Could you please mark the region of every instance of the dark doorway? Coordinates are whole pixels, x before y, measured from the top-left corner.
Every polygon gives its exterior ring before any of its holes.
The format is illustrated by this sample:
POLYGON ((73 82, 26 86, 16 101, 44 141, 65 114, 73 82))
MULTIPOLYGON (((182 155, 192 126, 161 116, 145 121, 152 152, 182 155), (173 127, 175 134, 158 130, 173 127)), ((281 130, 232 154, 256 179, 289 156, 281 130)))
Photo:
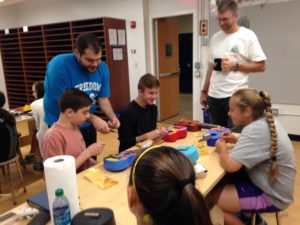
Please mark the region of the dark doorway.
POLYGON ((192 77, 193 61, 193 34, 191 33, 181 33, 183 34, 179 34, 179 57, 180 71, 181 69, 179 83, 180 93, 192 93, 192 89, 193 87, 192 83, 193 75, 192 77))

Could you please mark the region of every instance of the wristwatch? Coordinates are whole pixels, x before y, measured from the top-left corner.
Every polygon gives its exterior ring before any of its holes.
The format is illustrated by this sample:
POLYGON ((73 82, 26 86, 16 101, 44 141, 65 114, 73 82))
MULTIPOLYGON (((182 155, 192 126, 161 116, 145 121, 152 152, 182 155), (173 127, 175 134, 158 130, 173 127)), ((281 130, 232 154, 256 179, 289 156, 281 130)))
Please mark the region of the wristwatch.
POLYGON ((238 71, 240 66, 241 65, 237 62, 235 65, 234 71, 238 71))

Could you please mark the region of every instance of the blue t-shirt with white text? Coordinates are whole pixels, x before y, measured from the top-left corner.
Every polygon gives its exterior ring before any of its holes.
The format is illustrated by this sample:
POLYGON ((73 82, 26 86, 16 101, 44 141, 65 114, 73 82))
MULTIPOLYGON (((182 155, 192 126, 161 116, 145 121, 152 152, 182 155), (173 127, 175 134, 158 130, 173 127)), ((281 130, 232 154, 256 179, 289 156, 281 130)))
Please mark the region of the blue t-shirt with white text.
MULTIPOLYGON (((45 89, 44 100, 44 108, 45 114, 44 121, 50 126, 58 120, 60 112, 58 104, 58 101, 62 95, 65 90, 71 88, 77 88, 83 91, 89 95, 93 102, 90 109, 90 113, 94 113, 96 107, 97 97, 110 97, 110 76, 108 67, 105 62, 101 62, 95 72, 89 72, 80 66, 74 53, 68 53, 55 56, 48 64, 45 79, 44 85, 45 89)), ((91 123, 86 123, 81 126, 83 127, 88 125, 91 123)))

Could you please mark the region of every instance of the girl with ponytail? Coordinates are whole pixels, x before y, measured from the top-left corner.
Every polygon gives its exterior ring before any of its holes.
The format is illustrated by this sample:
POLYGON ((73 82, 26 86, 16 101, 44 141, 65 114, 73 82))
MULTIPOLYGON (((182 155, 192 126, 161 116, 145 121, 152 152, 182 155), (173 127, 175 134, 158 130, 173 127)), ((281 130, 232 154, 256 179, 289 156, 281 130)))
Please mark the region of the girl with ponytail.
POLYGON ((287 134, 278 121, 275 121, 272 114, 270 96, 265 92, 247 88, 236 91, 231 98, 229 104, 230 108, 229 113, 234 124, 244 126, 242 133, 238 138, 232 134, 226 133, 222 134, 221 139, 216 142, 216 150, 220 155, 220 161, 222 166, 230 173, 237 172, 245 174, 238 176, 233 183, 226 186, 223 190, 218 201, 218 205, 224 211, 225 224, 244 224, 233 214, 239 211, 246 212, 272 212, 281 210, 286 208, 293 202, 293 198, 296 168, 294 152, 291 142, 287 134), (235 144, 231 152, 227 151, 226 142, 235 144))
POLYGON ((199 191, 195 188, 195 173, 193 167, 188 159, 181 153, 170 147, 163 146, 150 148, 142 152, 137 158, 133 164, 130 175, 128 190, 128 201, 129 207, 137 219, 137 225, 212 225, 207 206, 203 197, 199 191))

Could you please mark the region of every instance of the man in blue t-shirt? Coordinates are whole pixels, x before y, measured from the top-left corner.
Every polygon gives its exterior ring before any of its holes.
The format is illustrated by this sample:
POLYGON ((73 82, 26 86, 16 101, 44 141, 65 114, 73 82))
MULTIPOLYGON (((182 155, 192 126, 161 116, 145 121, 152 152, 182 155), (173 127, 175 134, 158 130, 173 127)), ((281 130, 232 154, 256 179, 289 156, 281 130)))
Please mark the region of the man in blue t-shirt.
POLYGON ((108 133, 111 128, 117 128, 121 125, 113 110, 111 104, 108 98, 110 95, 110 79, 109 70, 107 64, 101 61, 102 53, 102 47, 98 37, 91 33, 83 33, 76 38, 76 48, 74 53, 61 54, 56 56, 48 63, 44 85, 45 89, 44 100, 44 108, 45 114, 44 121, 50 126, 57 121, 60 113, 58 102, 64 91, 70 88, 77 88, 89 95, 93 102, 93 103, 90 109, 91 116, 88 122, 79 127, 83 136, 87 147, 91 144, 96 142, 96 130, 103 133, 108 133), (92 113, 96 110, 96 102, 99 103, 100 108, 109 119, 108 123, 92 113))

